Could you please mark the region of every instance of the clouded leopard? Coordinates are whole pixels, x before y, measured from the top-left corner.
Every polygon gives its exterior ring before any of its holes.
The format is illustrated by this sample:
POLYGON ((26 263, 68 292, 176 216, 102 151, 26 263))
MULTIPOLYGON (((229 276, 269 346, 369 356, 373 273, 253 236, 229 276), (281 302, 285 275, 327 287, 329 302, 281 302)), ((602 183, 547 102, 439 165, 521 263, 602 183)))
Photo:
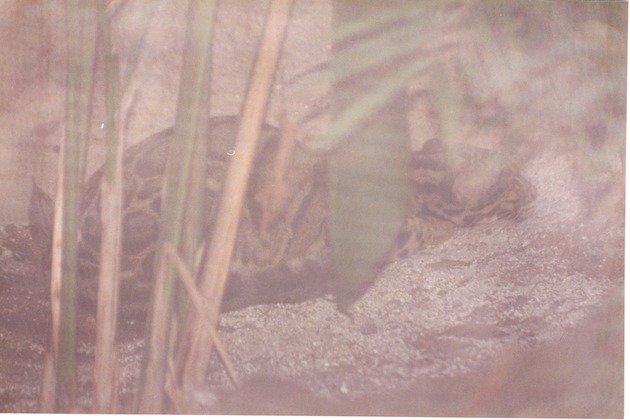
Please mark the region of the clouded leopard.
MULTIPOLYGON (((229 311, 260 303, 301 301, 326 293, 329 270, 327 245, 326 160, 296 147, 285 171, 285 185, 275 186, 275 157, 279 147, 279 130, 265 124, 262 131, 237 237, 223 309, 229 311), (272 210, 268 205, 269 189, 283 192, 272 210)), ((490 175, 479 175, 491 153, 474 147, 452 154, 439 140, 433 139, 426 142, 422 150, 413 152, 410 177, 413 191, 408 213, 389 257, 390 261, 408 257, 428 246, 446 240, 457 226, 469 226, 499 218, 518 217, 535 199, 535 190, 514 165, 506 165, 490 175), (461 187, 475 176, 482 180, 477 188, 461 187)), ((162 179, 166 164, 169 142, 173 135, 173 128, 158 133, 129 148, 124 155, 123 246, 121 293, 122 315, 141 317, 145 313, 151 286, 151 276, 158 232, 162 179)), ((81 234, 79 250, 80 296, 89 305, 95 304, 100 240, 100 182, 103 170, 99 169, 86 181, 81 209, 81 234)), ((210 118, 208 126, 207 176, 204 230, 210 237, 226 170, 234 151, 233 146, 238 124, 238 117, 227 116, 210 118)), ((41 216, 31 210, 31 228, 40 238, 42 227, 41 216)))

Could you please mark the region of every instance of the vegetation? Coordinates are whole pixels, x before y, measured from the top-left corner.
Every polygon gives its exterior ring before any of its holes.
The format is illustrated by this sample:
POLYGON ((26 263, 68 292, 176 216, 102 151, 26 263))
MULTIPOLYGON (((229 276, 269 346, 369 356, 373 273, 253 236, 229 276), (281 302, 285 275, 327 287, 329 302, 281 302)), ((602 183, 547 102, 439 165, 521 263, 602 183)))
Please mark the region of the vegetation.
MULTIPOLYGON (((584 103, 570 103, 571 88, 557 87, 563 100, 553 104, 536 104, 538 91, 524 97, 518 89, 534 68, 543 69, 543 55, 537 51, 546 42, 534 33, 511 33, 512 24, 522 18, 535 27, 541 15, 567 6, 524 7, 515 1, 504 16, 495 14, 492 1, 475 8, 463 2, 446 0, 417 2, 396 0, 385 3, 377 0, 334 0, 332 54, 330 65, 314 70, 320 76, 331 75, 331 130, 308 145, 316 153, 329 153, 329 228, 338 307, 345 312, 370 282, 403 221, 408 197, 408 102, 413 81, 420 77, 428 77, 444 142, 454 146, 461 134, 462 103, 473 100, 467 95, 475 85, 486 91, 478 96, 515 112, 516 116, 505 123, 509 137, 501 146, 506 157, 516 154, 522 137, 535 122, 536 107, 561 116, 559 126, 590 111, 584 103), (493 41, 495 54, 511 52, 512 58, 487 60, 476 52, 473 44, 481 38, 493 41), (469 35, 467 45, 435 40, 435 34, 463 35, 469 35), (511 62, 527 63, 528 72, 514 73, 510 67, 511 62), (481 29, 468 31, 465 21, 477 20, 481 29)), ((204 131, 208 102, 215 1, 191 0, 175 130, 164 188, 158 255, 155 262, 155 286, 146 339, 146 352, 135 408, 139 412, 162 413, 167 396, 175 410, 184 410, 186 389, 202 386, 213 346, 219 351, 228 371, 231 367, 215 330, 238 222, 257 137, 263 120, 276 64, 293 0, 272 0, 261 45, 242 112, 235 163, 230 167, 220 213, 203 273, 195 263, 195 256, 204 239, 199 233, 205 173, 204 131)), ((91 108, 97 33, 106 58, 107 106, 106 133, 108 153, 102 188, 103 237, 99 289, 94 411, 115 413, 117 402, 117 359, 115 348, 121 208, 121 168, 126 124, 138 86, 132 80, 137 61, 132 59, 123 70, 111 44, 110 20, 121 2, 67 0, 68 52, 67 133, 63 146, 57 200, 52 278, 53 302, 52 374, 45 382, 43 410, 64 412, 77 410, 76 360, 76 278, 80 180, 83 174, 91 108)), ((598 142, 602 130, 609 133, 619 128, 604 126, 584 128, 576 144, 589 157, 583 164, 594 172, 607 170, 607 163, 625 147, 615 139, 598 142)), ((612 87, 602 81, 581 97, 601 105, 601 111, 625 109, 612 87)), ((154 8, 147 1, 146 18, 138 27, 132 45, 137 58, 154 8)), ((577 46, 569 41, 560 44, 560 55, 596 54, 588 45, 577 46)), ((620 71, 602 57, 602 69, 585 67, 579 70, 588 73, 620 71)))

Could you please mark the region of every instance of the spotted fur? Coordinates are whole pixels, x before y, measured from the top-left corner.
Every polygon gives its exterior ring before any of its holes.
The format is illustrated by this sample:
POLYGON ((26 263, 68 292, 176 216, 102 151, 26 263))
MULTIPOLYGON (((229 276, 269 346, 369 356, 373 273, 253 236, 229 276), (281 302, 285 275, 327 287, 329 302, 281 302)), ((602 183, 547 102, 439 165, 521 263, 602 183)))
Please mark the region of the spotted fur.
MULTIPOLYGON (((326 164, 324 158, 312 155, 297 147, 284 176, 287 182, 282 210, 268 219, 261 196, 274 176, 274 157, 279 146, 279 131, 271 126, 264 126, 238 233, 223 310, 231 310, 257 303, 299 301, 327 292, 326 279, 330 277, 326 222, 327 214, 326 164)), ((437 139, 426 141, 422 150, 413 153, 410 177, 413 191, 408 213, 388 259, 392 261, 412 256, 428 246, 442 242, 449 238, 456 227, 465 227, 498 219, 519 217, 537 196, 534 189, 513 164, 491 165, 492 153, 478 148, 464 148, 453 154, 437 139)), ((127 149, 124 159, 123 244, 121 297, 123 312, 137 315, 145 312, 150 290, 159 219, 161 186, 173 129, 167 129, 127 149)), ((81 295, 90 305, 95 303, 100 241, 100 169, 90 177, 84 190, 79 253, 81 282, 81 295)), ((216 117, 209 120, 208 169, 204 231, 210 239, 226 171, 231 159, 238 121, 236 117, 216 117)))

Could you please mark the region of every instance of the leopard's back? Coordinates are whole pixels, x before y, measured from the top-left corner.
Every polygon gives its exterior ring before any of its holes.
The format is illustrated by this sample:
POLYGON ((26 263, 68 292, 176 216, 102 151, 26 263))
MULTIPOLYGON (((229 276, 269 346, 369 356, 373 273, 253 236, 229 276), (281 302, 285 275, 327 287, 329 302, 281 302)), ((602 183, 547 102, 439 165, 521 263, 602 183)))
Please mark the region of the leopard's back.
MULTIPOLYGON (((259 303, 301 301, 327 292, 331 272, 328 246, 326 164, 324 157, 309 154, 297 146, 281 177, 284 181, 277 185, 276 156, 281 144, 279 130, 264 125, 239 226, 223 309, 232 310, 259 303)), ((408 213, 387 261, 409 257, 432 245, 446 241, 456 229, 503 218, 518 218, 524 214, 535 198, 536 191, 514 164, 506 164, 491 171, 484 169, 490 166, 491 152, 477 148, 462 148, 453 153, 437 140, 429 140, 421 150, 413 153, 410 177, 412 192, 408 213)), ((159 227, 162 183, 173 129, 167 129, 125 150, 124 162, 121 312, 141 318, 146 311, 152 285, 152 274, 159 227)), ((226 172, 231 159, 238 125, 238 117, 217 117, 209 119, 208 130, 207 172, 203 235, 210 240, 226 172)), ((80 294, 88 305, 95 306, 100 246, 100 195, 101 169, 90 177, 84 190, 79 251, 81 283, 80 294)))
MULTIPOLYGON (((254 302, 242 296, 252 294, 239 289, 251 289, 254 278, 282 266, 292 266, 297 274, 301 270, 297 261, 310 253, 314 261, 321 260, 318 253, 325 241, 323 227, 325 216, 321 187, 312 182, 320 177, 314 173, 320 169, 317 159, 302 154, 290 164, 286 177, 291 180, 282 212, 263 224, 266 210, 263 202, 275 174, 274 157, 279 147, 280 132, 275 128, 264 124, 251 177, 252 181, 247 193, 237 236, 230 272, 234 280, 229 286, 224 309, 236 309, 254 302)), ((169 145, 174 134, 172 128, 149 137, 125 151, 123 166, 123 203, 121 277, 121 307, 126 315, 139 318, 145 313, 152 286, 153 268, 159 230, 162 183, 166 167, 169 145)), ((207 173, 202 233, 205 239, 211 239, 228 165, 234 153, 234 144, 238 127, 238 117, 212 117, 208 124, 207 173)), ((83 285, 81 295, 85 304, 94 307, 96 299, 101 231, 100 224, 100 185, 102 174, 101 168, 87 180, 82 210, 81 237, 79 248, 79 266, 83 285)))
POLYGON ((422 149, 413 154, 410 179, 412 188, 412 195, 408 214, 394 245, 389 261, 406 258, 432 245, 446 241, 458 227, 467 227, 491 222, 501 219, 517 219, 528 213, 536 197, 536 189, 522 174, 518 165, 511 161, 501 161, 489 150, 472 146, 465 146, 455 152, 451 151, 438 139, 428 140, 422 149))

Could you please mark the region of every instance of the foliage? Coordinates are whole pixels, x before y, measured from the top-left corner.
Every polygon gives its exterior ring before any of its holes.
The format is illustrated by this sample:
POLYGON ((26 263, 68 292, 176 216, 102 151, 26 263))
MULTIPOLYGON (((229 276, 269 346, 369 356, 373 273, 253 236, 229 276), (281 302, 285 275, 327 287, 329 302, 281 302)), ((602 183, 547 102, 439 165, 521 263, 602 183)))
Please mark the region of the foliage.
POLYGON ((55 384, 49 383, 43 392, 49 395, 48 402, 52 403, 50 395, 56 395, 55 409, 61 411, 75 410, 77 400, 76 349, 77 244, 80 196, 79 191, 80 176, 83 172, 85 157, 85 144, 88 136, 91 110, 93 70, 96 41, 95 4, 91 2, 80 2, 68 0, 67 5, 68 57, 66 111, 66 133, 62 149, 62 163, 59 183, 61 187, 57 198, 62 210, 56 214, 55 243, 63 246, 53 246, 52 294, 53 300, 53 352, 56 369, 57 386, 55 391, 55 384), (60 302, 54 301, 60 290, 60 302), (59 314, 55 313, 54 307, 59 307, 59 314))
MULTIPOLYGON (((407 87, 418 75, 432 71, 439 63, 433 59, 421 60, 416 56, 427 48, 431 31, 431 12, 435 10, 435 2, 392 1, 388 2, 339 0, 334 3, 332 71, 333 75, 332 100, 333 123, 331 129, 317 146, 331 150, 329 163, 330 213, 329 225, 331 254, 336 275, 335 292, 339 308, 344 312, 374 279, 405 218, 409 193, 408 181, 410 149, 407 122, 407 87)), ((450 116, 447 127, 456 126, 452 111, 457 109, 447 95, 443 95, 441 114, 450 116)), ((453 2, 444 2, 440 7, 449 7, 453 2)))
MULTIPOLYGON (((204 112, 200 106, 207 77, 210 59, 210 43, 214 19, 215 3, 201 0, 190 2, 187 38, 175 126, 175 135, 166 169, 164 192, 162 201, 159 245, 170 243, 176 248, 180 245, 184 211, 188 194, 191 164, 198 124, 204 112)), ((153 289, 153 300, 150 312, 147 333, 147 344, 140 385, 136 402, 136 409, 142 413, 158 413, 162 411, 162 397, 167 361, 168 342, 172 302, 174 291, 175 272, 172 261, 165 259, 158 251, 155 262, 155 279, 153 289)))
MULTIPOLYGON (((598 41, 567 36, 566 40, 548 45, 548 34, 561 38, 567 29, 561 18, 549 22, 548 16, 569 16, 573 22, 589 22, 589 34, 601 36, 596 22, 606 22, 622 31, 626 22, 599 5, 553 2, 529 6, 530 2, 464 2, 455 0, 423 1, 334 0, 331 64, 314 69, 318 77, 332 75, 330 130, 305 147, 329 155, 329 236, 332 261, 337 274, 334 284, 338 307, 346 312, 371 282, 405 218, 408 193, 409 152, 408 105, 413 96, 411 87, 420 77, 427 79, 444 142, 453 147, 462 139, 461 120, 464 108, 496 103, 498 118, 504 118, 507 140, 500 144, 504 156, 512 157, 535 125, 546 124, 576 129, 575 145, 585 158, 578 166, 586 169, 584 177, 608 171, 624 147, 624 128, 612 125, 605 115, 625 112, 625 100, 617 82, 625 70, 625 62, 616 59, 625 53, 614 31, 603 52, 598 41), (531 76, 547 72, 550 53, 561 71, 538 79, 531 76), (571 83, 587 77, 593 82, 586 86, 571 83)), ((174 141, 168 163, 162 208, 160 245, 171 254, 157 253, 154 271, 157 275, 147 334, 147 351, 135 409, 141 412, 162 412, 165 388, 174 403, 179 391, 198 386, 204 378, 212 345, 219 345, 215 330, 233 241, 228 230, 209 249, 220 260, 207 264, 200 295, 190 279, 199 274, 194 256, 204 240, 199 233, 205 169, 204 132, 205 111, 208 107, 210 49, 215 3, 199 0, 191 2, 174 141), (176 295, 183 302, 194 302, 194 310, 178 312, 172 317, 176 270, 178 276, 187 279, 186 290, 176 295), (174 376, 167 376, 168 358, 174 354, 177 361, 174 376), (204 316, 198 309, 205 305, 211 307, 204 316)), ((76 264, 79 179, 84 170, 85 142, 89 118, 96 37, 95 4, 68 0, 69 44, 67 134, 63 149, 64 162, 60 175, 63 202, 56 229, 63 232, 63 247, 54 249, 56 288, 62 276, 60 319, 53 311, 54 343, 59 390, 56 410, 67 411, 76 408, 75 330, 76 326, 76 264)), ((97 411, 115 410, 116 376, 106 368, 116 364, 114 345, 116 304, 117 232, 120 220, 120 165, 126 115, 133 101, 133 74, 153 8, 147 3, 146 19, 132 42, 132 58, 125 69, 119 68, 118 57, 110 50, 107 17, 116 11, 106 10, 102 0, 99 11, 106 55, 108 92, 107 107, 108 162, 105 170, 103 202, 104 232, 112 232, 109 249, 104 241, 102 261, 110 254, 109 270, 101 271, 99 306, 99 349, 97 353, 97 411)), ((252 77, 254 109, 244 107, 245 122, 238 137, 254 136, 263 119, 269 85, 256 85, 257 69, 252 77)), ((227 187, 225 208, 237 218, 250 162, 240 162, 234 188, 227 187)), ((238 223, 229 218, 223 225, 235 229, 238 223)))

